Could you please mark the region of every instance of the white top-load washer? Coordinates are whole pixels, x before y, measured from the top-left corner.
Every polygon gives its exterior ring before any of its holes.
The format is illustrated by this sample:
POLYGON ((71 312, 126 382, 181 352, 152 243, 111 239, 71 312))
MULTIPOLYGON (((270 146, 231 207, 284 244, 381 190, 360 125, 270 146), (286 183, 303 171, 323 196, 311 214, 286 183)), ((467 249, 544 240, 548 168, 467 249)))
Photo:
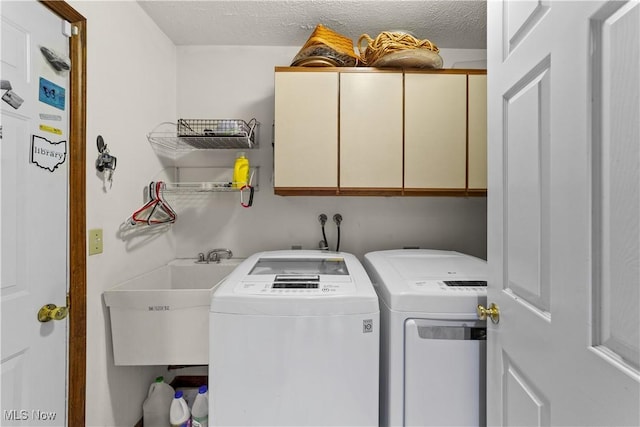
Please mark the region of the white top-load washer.
POLYGON ((293 250, 256 253, 244 261, 218 286, 212 297, 210 314, 209 423, 214 426, 378 426, 379 372, 379 311, 377 295, 361 263, 352 254, 337 252, 293 250))
POLYGON ((373 252, 365 255, 364 265, 379 295, 381 315, 381 343, 380 426, 485 426, 485 387, 486 323, 477 319, 477 304, 486 304, 487 265, 485 260, 456 252, 448 251, 412 249, 373 252))

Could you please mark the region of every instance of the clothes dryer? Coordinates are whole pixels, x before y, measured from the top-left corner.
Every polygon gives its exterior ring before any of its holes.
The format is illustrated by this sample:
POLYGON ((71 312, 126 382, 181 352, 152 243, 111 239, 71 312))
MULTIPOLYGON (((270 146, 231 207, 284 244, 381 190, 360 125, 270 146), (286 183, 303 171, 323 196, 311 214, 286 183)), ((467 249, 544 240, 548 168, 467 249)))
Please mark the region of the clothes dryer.
POLYGON ((431 250, 389 250, 365 254, 364 265, 379 296, 381 316, 380 426, 485 426, 485 393, 486 323, 477 319, 477 304, 486 305, 486 291, 487 269, 486 261, 459 252, 431 250))
POLYGON ((378 426, 379 348, 379 314, 378 299, 366 272, 356 257, 346 253, 295 250, 257 253, 243 261, 214 292, 211 300, 209 385, 210 389, 210 426, 378 426))

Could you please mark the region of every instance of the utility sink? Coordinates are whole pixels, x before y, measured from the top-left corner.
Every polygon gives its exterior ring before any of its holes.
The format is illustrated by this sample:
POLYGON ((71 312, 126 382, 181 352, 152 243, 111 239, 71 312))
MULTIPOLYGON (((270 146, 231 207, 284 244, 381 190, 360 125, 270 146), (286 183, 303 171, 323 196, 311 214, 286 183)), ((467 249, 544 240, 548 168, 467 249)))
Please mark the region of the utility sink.
POLYGON ((166 265, 119 284, 113 288, 104 292, 104 300, 110 314, 114 359, 115 365, 208 365, 209 341, 209 309, 211 296, 216 287, 220 283, 239 265, 242 260, 233 258, 210 263, 195 263, 193 259, 176 259, 166 265))

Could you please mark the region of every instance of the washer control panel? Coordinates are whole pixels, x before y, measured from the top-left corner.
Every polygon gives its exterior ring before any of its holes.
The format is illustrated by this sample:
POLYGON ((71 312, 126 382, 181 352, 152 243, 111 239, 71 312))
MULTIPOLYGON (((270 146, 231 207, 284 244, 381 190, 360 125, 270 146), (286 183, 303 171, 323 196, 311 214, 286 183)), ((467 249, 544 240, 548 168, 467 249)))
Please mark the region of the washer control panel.
POLYGON ((302 296, 317 296, 350 295, 357 293, 356 287, 350 274, 344 257, 339 256, 323 257, 313 257, 304 256, 295 258, 285 257, 260 257, 246 276, 235 285, 233 293, 245 295, 285 296, 289 297, 302 296))
POLYGON ((333 277, 324 277, 320 275, 275 275, 271 281, 268 277, 252 278, 248 277, 247 279, 238 283, 234 290, 236 293, 248 295, 275 295, 279 296, 312 295, 344 295, 355 294, 356 290, 354 284, 349 277, 342 276, 340 281, 333 277))
POLYGON ((410 287, 416 290, 425 292, 452 293, 473 293, 486 294, 487 281, 478 280, 418 280, 409 282, 410 287))

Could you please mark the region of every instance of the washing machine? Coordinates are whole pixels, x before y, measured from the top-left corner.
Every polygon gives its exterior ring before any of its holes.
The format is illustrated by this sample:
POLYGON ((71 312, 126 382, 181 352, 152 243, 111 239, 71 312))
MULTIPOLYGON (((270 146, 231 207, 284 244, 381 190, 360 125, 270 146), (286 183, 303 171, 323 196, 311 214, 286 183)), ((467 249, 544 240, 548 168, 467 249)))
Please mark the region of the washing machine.
POLYGON ((359 260, 351 254, 339 252, 294 250, 262 252, 248 257, 218 286, 211 299, 209 372, 210 406, 209 423, 213 426, 378 426, 379 374, 379 313, 378 298, 367 274, 359 260))
POLYGON ((485 399, 486 322, 477 320, 477 304, 486 305, 487 264, 484 260, 457 252, 449 251, 412 249, 371 252, 364 256, 364 265, 379 296, 381 320, 380 426, 486 426, 485 399))

